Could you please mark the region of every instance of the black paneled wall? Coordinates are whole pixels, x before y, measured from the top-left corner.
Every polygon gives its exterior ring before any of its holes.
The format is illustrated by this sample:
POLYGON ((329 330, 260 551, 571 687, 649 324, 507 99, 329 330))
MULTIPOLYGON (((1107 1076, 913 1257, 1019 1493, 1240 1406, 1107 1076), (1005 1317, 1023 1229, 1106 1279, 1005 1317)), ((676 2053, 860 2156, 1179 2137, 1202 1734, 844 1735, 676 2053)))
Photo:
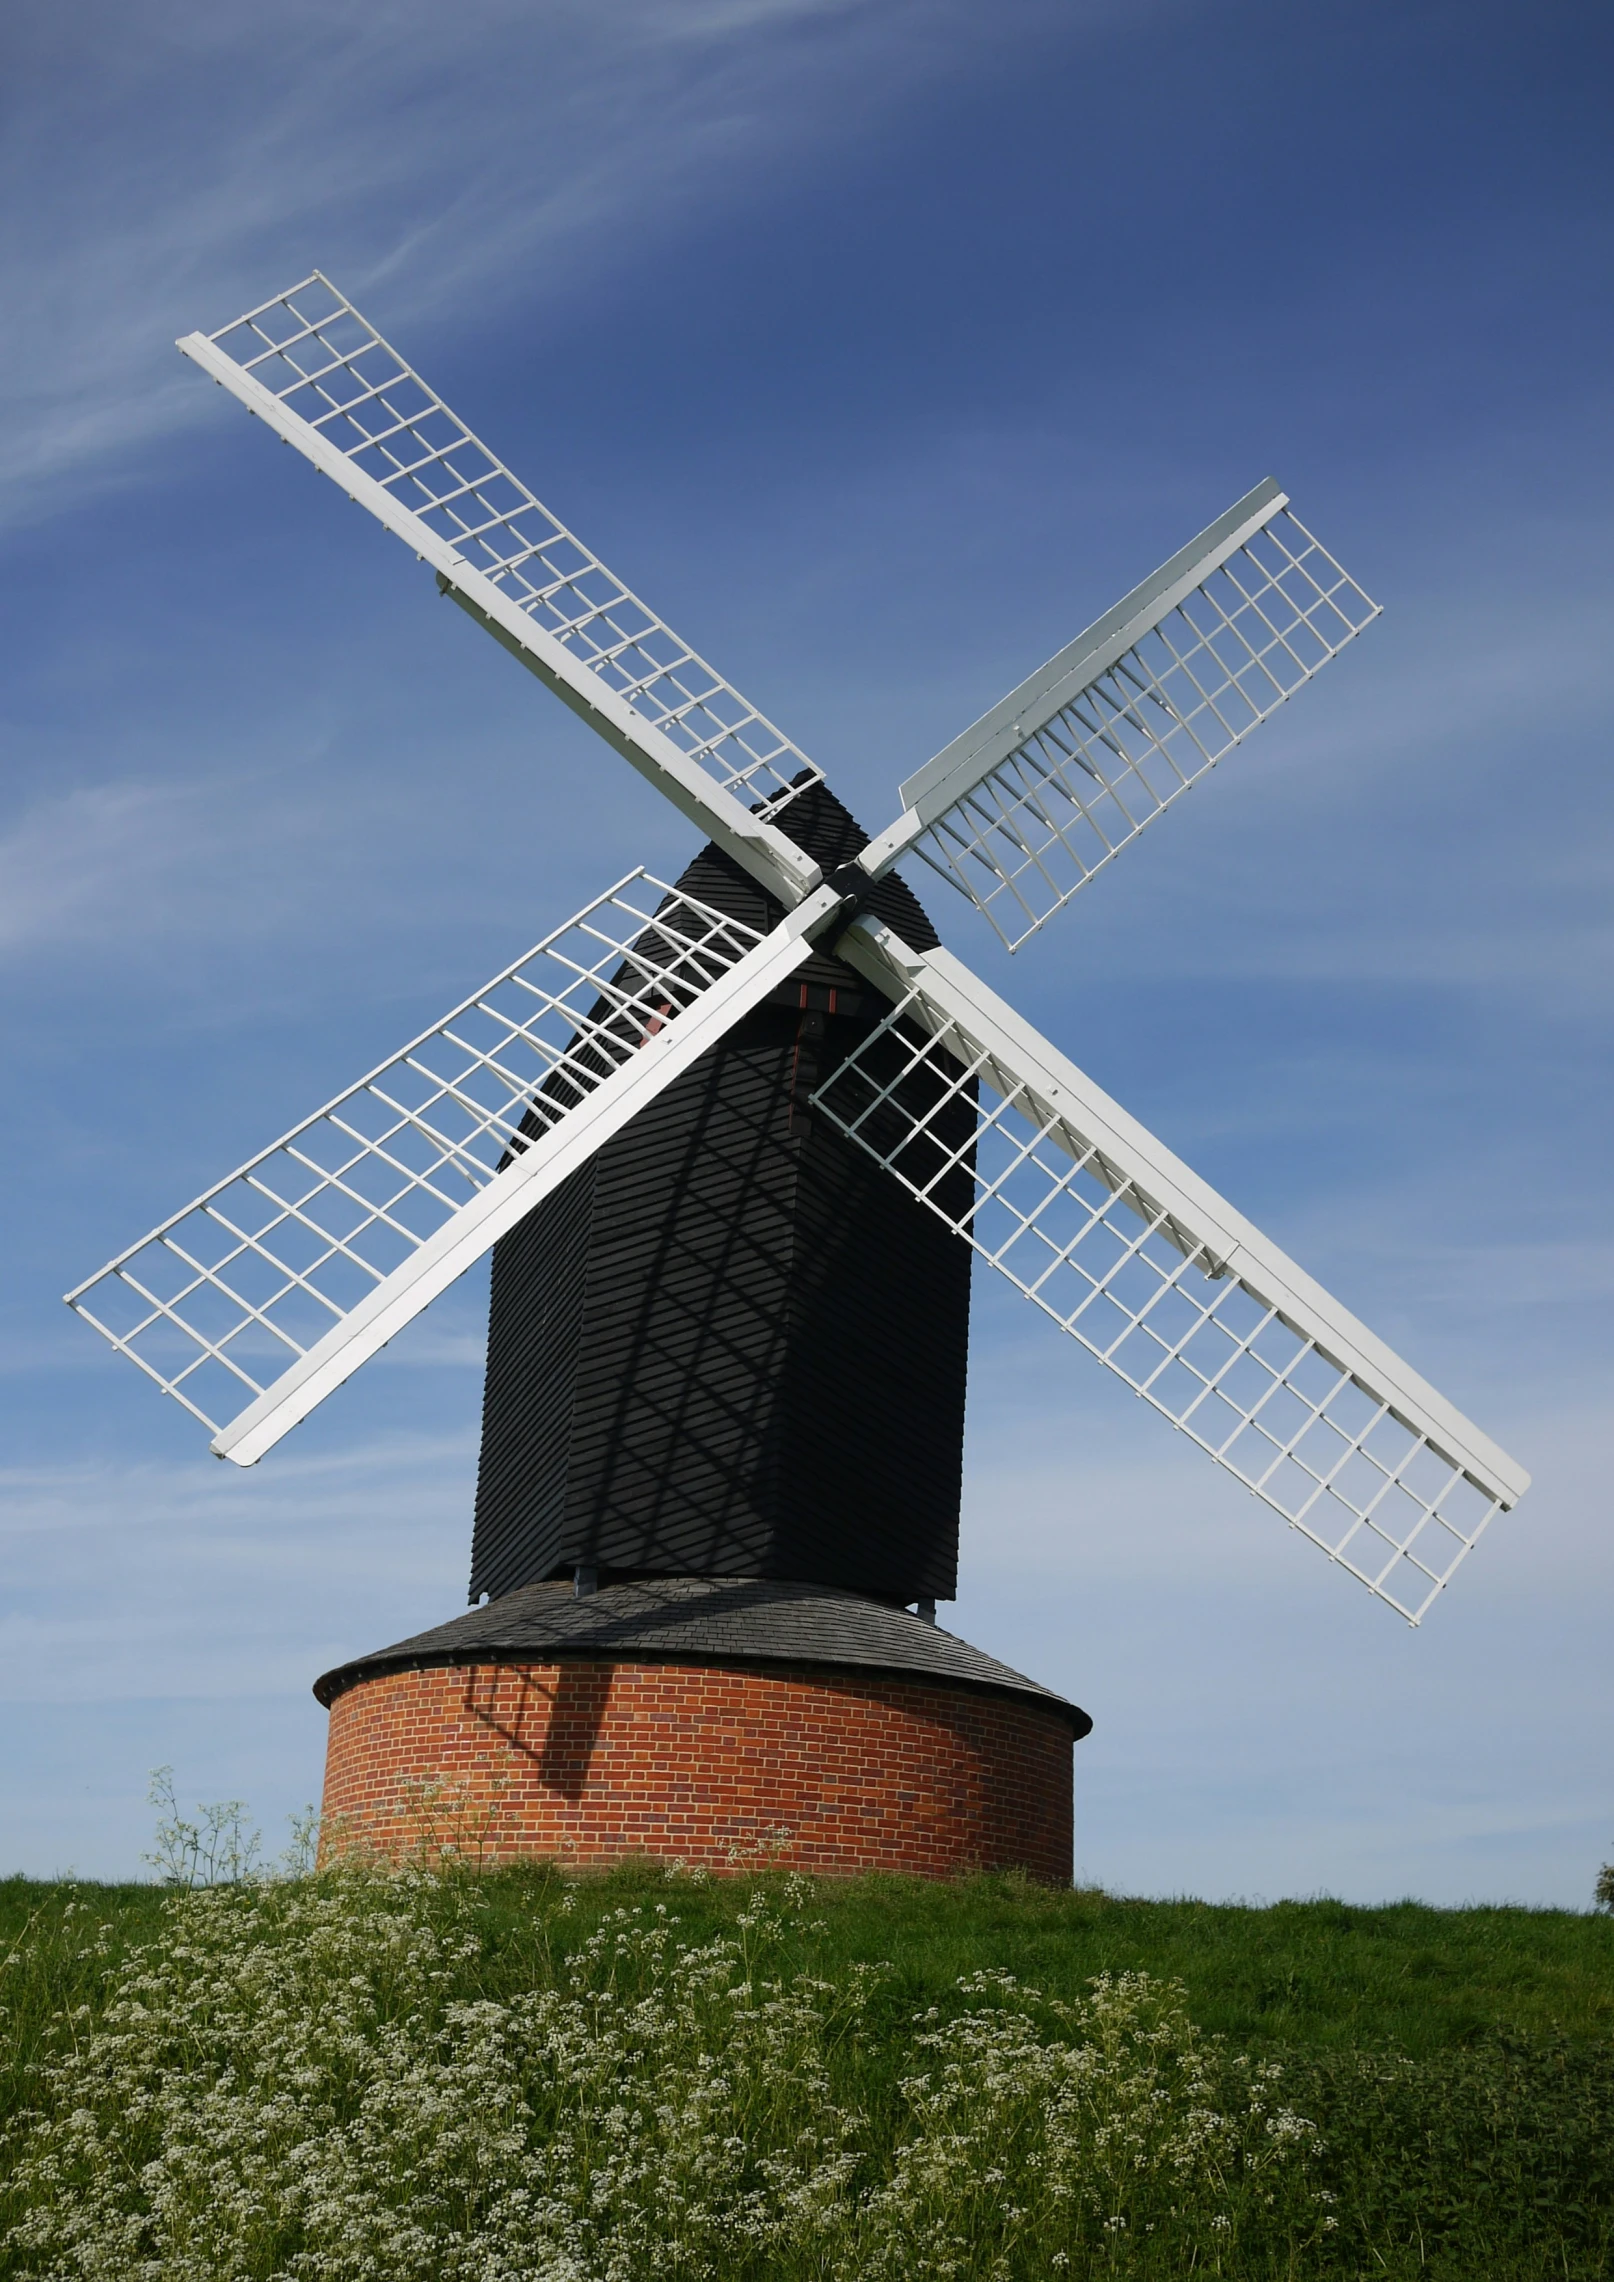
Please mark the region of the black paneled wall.
MULTIPOLYGON (((815 1085, 888 1010, 841 962, 818 955, 496 1247, 471 1585, 472 1599, 589 1565, 611 1576, 756 1576, 830 1584, 901 1600, 954 1592, 966 1360, 969 1252, 936 1217, 806 1105, 815 1085)), ((738 867, 710 847, 685 871, 679 886, 761 929, 782 913, 738 867)), ((791 804, 787 826, 823 865, 850 860, 865 838, 839 803, 819 787, 791 804)), ((882 914, 919 948, 937 940, 913 895, 895 878, 880 889, 882 914)))

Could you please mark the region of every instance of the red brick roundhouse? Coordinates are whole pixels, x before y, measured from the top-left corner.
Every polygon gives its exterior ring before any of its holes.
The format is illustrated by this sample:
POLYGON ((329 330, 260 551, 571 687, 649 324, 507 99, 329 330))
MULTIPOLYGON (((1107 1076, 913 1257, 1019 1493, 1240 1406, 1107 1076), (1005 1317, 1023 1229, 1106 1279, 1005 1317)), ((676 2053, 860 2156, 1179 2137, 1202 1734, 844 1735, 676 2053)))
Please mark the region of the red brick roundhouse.
MULTIPOLYGON (((1090 1729, 1088 1715, 935 1625, 935 1603, 955 1592, 971 1257, 944 1224, 808 1106, 815 1086, 881 1019, 853 969, 819 953, 495 1247, 469 1614, 324 1674, 314 1691, 331 1712, 324 1805, 330 1831, 391 1850, 408 1846, 423 1796, 455 1799, 488 1854, 600 1864, 633 1852, 720 1868, 759 1847, 817 1873, 902 1870, 937 1876, 1010 1866, 1052 1883, 1071 1875, 1071 1744, 1090 1729)), ((679 889, 762 930, 781 916, 764 891, 713 846, 684 872, 679 889)), ((814 785, 791 805, 791 833, 825 867, 852 859, 865 837, 833 795, 814 785)), ((893 875, 875 891, 907 942, 931 948, 937 939, 911 891, 893 875)))
POLYGON ((636 1852, 717 1868, 760 1848, 814 1873, 885 1870, 946 1877, 980 1866, 1017 1866, 1046 1883, 1067 1881, 1071 1862, 1071 1742, 1089 1728, 1086 1714, 914 1614, 834 1588, 753 1580, 661 1579, 605 1587, 580 1600, 566 1581, 532 1584, 421 1636, 323 1676, 316 1691, 332 1712, 325 1808, 337 1830, 360 1830, 386 1851, 412 1844, 425 1784, 452 1803, 453 1821, 495 1860, 530 1854, 585 1865, 636 1852))

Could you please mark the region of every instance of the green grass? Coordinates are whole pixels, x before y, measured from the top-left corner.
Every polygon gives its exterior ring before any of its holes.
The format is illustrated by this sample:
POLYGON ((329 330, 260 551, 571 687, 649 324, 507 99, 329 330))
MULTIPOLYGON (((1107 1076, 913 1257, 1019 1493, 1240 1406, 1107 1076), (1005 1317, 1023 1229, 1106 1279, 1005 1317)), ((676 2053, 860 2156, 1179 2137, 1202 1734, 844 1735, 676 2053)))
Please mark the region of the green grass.
MULTIPOLYGON (((1009 1878, 985 1877, 950 1886, 909 1878, 871 1878, 819 1886, 814 1907, 828 1927, 827 1953, 838 1962, 890 1962, 903 2001, 932 2002, 960 1975, 991 1963, 1060 1996, 1079 1997, 1091 1975, 1139 1969, 1184 1982, 1196 2022, 1243 2045, 1395 2048, 1417 2056, 1467 2042, 1499 2027, 1527 2034, 1562 2034, 1577 2044, 1614 2037, 1614 1917, 1518 1908, 1435 1909, 1411 1901, 1363 1909, 1328 1900, 1253 1907, 1123 1899, 1096 1892, 1055 1892, 1009 1878)), ((687 1923, 719 1926, 738 1905, 718 1887, 679 1899, 687 1923)), ((658 1872, 628 1870, 594 1886, 595 1907, 636 1888, 663 1890, 658 1872)), ((510 1924, 522 1915, 518 1880, 507 1887, 510 1924)))
MULTIPOLYGON (((983 1877, 948 1886, 913 1878, 873 1877, 819 1885, 813 1908, 828 1928, 823 1949, 827 1971, 859 1961, 891 1965, 893 2002, 915 2009, 940 1997, 960 1975, 991 1963, 1062 1997, 1080 1996, 1090 1976, 1136 1969, 1184 1982, 1193 2016, 1205 2031, 1256 2047, 1392 2049, 1423 2057, 1500 2030, 1586 2045, 1614 2038, 1614 1916, 1512 1907, 1437 1909, 1410 1900, 1366 1909, 1325 1899, 1257 1907, 1127 1899, 1092 1891, 1051 1891, 1011 1877, 983 1877)), ((0 1957, 34 1924, 36 1966, 13 1996, 9 2061, 56 2009, 92 1998, 109 1964, 158 1929, 165 1891, 151 1884, 103 1885, 10 1878, 0 1882, 0 1957), (111 1935, 107 1956, 97 1961, 81 1929, 89 1923, 111 1935)), ((489 1916, 490 1986, 505 1994, 528 1974, 532 1894, 554 1875, 543 1869, 492 1873, 482 1881, 489 1916)), ((575 1880, 580 1928, 631 1896, 668 1892, 660 1869, 632 1862, 605 1876, 575 1880)), ((737 1884, 678 1885, 678 1914, 693 1932, 730 1925, 741 1903, 737 1884)))
MULTIPOLYGON (((901 2078, 916 2067, 915 2018, 931 2007, 956 2015, 960 1977, 994 1967, 1058 2000, 1081 2001, 1093 1976, 1138 1973, 1182 1984, 1192 2021, 1228 2050, 1283 2063, 1283 2099, 1317 2123, 1322 2143, 1311 2178, 1337 2200, 1338 2232, 1305 2237, 1291 2217, 1266 2223, 1248 2195, 1237 2249, 1210 2235, 1191 2270, 1252 2277, 1430 2276, 1508 2282, 1552 2276, 1587 2282, 1614 2273, 1614 1917, 1514 1908, 1438 1910, 1408 1901, 1365 1910, 1326 1900, 1251 1908, 1046 1891, 1013 1878, 985 1877, 949 1886, 883 1877, 818 1885, 797 1962, 828 1985, 850 1985, 857 1964, 885 1968, 851 2038, 835 2058, 837 2093, 872 2118, 875 2140, 893 2145, 902 2128, 901 2078)), ((165 1893, 154 1886, 41 1883, 0 1881, 0 2002, 5 2008, 0 2100, 8 2114, 39 2099, 38 2061, 61 2044, 65 2015, 98 2016, 122 1961, 163 1931, 165 1893)), ((454 1969, 457 1996, 504 2004, 554 1980, 556 1932, 574 1949, 615 1910, 666 1905, 687 1942, 733 1933, 757 1880, 700 1884, 632 1863, 604 1877, 567 1879, 538 1866, 469 1881, 475 1952, 454 1969), (553 1909, 563 1885, 572 1899, 562 1921, 553 1909)), ((1114 2241, 1070 2272, 1150 2275, 1190 2271, 1180 2241, 1164 2265, 1139 2240, 1114 2241)), ((955 2268, 961 2281, 995 2272, 985 2248, 955 2268)), ((714 2282, 755 2271, 742 2263, 712 2265, 714 2282)), ((1005 2275, 1036 2271, 1011 2259, 1005 2275)))

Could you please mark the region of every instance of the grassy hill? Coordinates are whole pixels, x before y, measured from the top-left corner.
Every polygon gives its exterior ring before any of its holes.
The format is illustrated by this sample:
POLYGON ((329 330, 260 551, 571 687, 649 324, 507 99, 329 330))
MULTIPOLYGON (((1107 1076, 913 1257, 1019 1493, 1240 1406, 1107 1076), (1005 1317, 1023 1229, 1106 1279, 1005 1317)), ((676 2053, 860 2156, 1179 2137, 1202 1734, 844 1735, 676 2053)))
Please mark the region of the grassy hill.
POLYGON ((762 1875, 705 1882, 635 1865, 598 1879, 545 1871, 297 1881, 175 1898, 153 1888, 0 1882, 5 2108, 46 2118, 10 2131, 7 2273, 428 2278, 796 2277, 1111 2275, 1604 2277, 1614 2270, 1614 1919, 1548 1911, 1288 1903, 1257 1909, 1050 1892, 1004 1877, 944 1886, 888 1878, 813 1885, 762 1875))

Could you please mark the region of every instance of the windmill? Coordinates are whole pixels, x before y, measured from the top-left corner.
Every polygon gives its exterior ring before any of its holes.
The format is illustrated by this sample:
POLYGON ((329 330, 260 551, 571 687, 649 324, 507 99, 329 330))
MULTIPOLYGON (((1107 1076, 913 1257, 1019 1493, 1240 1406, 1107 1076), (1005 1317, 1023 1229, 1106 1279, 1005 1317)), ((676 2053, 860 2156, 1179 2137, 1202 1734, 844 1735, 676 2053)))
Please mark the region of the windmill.
POLYGON ((1019 950, 1112 859, 1379 613, 1266 480, 902 784, 897 818, 869 839, 806 757, 547 511, 320 273, 182 351, 412 549, 451 598, 666 795, 708 843, 676 883, 630 872, 417 1039, 68 1294, 68 1303, 208 1428, 216 1455, 251 1466, 486 1252, 495 1260, 471 1615, 325 1676, 336 1804, 375 1819, 378 1777, 405 1771, 424 1686, 453 1673, 459 1710, 434 1730, 445 1765, 506 1748, 538 1771, 527 1844, 714 1843, 724 1816, 717 1775, 667 1811, 668 1763, 639 1748, 658 1717, 696 1740, 746 1724, 814 1723, 814 1675, 840 1687, 812 1755, 862 1753, 862 1838, 753 1737, 748 1781, 822 1829, 824 1864, 1017 1859, 1055 1875, 1068 1827, 1068 1740, 1087 1717, 933 1625, 954 1578, 969 1266, 981 1259, 1326 1555, 1414 1625, 1526 1474, 942 945, 895 865, 916 855, 1019 950), (879 1773, 918 1690, 953 1741, 924 1774, 879 1773), (632 1761, 603 1824, 593 1769, 605 1735, 632 1761))

